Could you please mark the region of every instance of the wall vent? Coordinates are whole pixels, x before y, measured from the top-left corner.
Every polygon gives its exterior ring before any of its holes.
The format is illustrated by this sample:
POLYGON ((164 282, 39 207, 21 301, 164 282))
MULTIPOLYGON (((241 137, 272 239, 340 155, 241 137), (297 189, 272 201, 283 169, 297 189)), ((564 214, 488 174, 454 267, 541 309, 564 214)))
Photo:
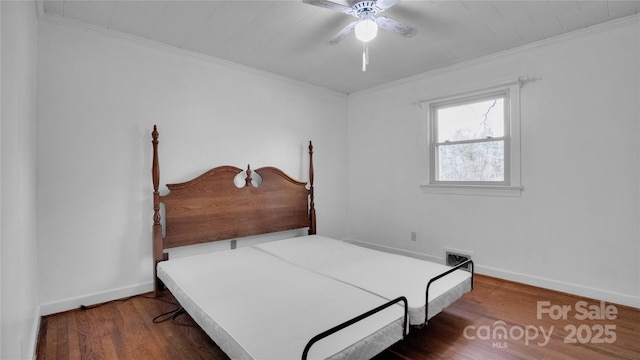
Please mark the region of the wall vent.
MULTIPOLYGON (((449 266, 455 266, 467 260, 471 259, 471 255, 454 252, 450 251, 446 251, 446 265, 449 266)), ((468 264, 462 267, 462 268, 467 270, 470 271, 472 265, 468 264)))

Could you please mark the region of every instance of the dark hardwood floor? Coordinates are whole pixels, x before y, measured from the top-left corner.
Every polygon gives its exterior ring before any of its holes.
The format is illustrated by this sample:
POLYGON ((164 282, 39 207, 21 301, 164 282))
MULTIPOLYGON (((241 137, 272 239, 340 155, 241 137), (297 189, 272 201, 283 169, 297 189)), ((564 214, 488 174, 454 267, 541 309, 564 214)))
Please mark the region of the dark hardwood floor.
MULTIPOLYGON (((420 329, 413 329, 406 339, 394 345, 378 356, 375 360, 401 359, 640 359, 640 310, 607 303, 484 276, 476 275, 475 289, 431 320, 428 325, 420 329)), ((227 359, 227 357, 207 335, 185 314, 161 323, 153 323, 152 318, 176 308, 173 297, 166 292, 160 300, 151 298, 151 294, 113 302, 85 310, 76 310, 42 317, 37 348, 37 359, 227 359)))

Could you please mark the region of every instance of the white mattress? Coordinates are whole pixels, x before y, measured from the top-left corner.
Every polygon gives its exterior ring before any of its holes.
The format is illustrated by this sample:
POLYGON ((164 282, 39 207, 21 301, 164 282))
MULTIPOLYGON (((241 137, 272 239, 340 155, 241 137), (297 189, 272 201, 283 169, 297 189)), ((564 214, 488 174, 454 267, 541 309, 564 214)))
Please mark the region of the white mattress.
MULTIPOLYGON (((200 255, 166 261, 158 263, 158 276, 165 284, 185 309, 208 335, 233 359, 300 359, 305 346, 312 337, 330 328, 387 302, 385 298, 291 264, 256 248, 243 248, 234 250, 200 255)), ((370 358, 402 338, 404 306, 395 305, 315 344, 309 353, 309 358, 321 359, 330 358, 370 358)))
MULTIPOLYGON (((425 290, 430 279, 450 269, 448 266, 418 259, 379 251, 316 235, 258 244, 255 247, 281 258, 293 264, 366 290, 389 299, 404 296, 408 299, 410 324, 419 326, 425 322, 425 290)), ((457 270, 431 284, 429 293, 428 318, 432 317, 471 290, 471 273, 463 270, 457 270)))

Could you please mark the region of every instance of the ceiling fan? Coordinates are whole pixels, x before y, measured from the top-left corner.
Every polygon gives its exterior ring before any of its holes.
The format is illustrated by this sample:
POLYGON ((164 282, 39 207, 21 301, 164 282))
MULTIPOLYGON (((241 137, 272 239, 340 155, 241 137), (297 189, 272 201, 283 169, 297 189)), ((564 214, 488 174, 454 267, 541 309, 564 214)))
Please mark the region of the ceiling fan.
POLYGON ((376 37, 377 33, 379 27, 385 30, 399 34, 406 37, 412 37, 416 35, 417 30, 390 18, 383 16, 376 16, 380 13, 397 4, 400 0, 348 0, 349 7, 347 6, 326 0, 303 0, 304 3, 321 7, 351 15, 359 19, 350 23, 334 36, 329 42, 332 44, 336 44, 352 32, 355 32, 357 39, 363 42, 363 64, 362 71, 366 71, 366 66, 368 63, 368 48, 367 43, 376 37))

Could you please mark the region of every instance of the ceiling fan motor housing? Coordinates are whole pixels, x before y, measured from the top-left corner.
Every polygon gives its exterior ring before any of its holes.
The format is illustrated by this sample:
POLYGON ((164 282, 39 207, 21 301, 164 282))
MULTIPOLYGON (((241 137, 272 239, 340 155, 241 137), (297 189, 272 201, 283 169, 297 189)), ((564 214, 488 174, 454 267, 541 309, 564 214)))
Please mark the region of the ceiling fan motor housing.
POLYGON ((367 19, 371 18, 377 14, 378 10, 375 1, 362 1, 353 5, 352 9, 355 11, 355 15, 361 19, 367 19))

